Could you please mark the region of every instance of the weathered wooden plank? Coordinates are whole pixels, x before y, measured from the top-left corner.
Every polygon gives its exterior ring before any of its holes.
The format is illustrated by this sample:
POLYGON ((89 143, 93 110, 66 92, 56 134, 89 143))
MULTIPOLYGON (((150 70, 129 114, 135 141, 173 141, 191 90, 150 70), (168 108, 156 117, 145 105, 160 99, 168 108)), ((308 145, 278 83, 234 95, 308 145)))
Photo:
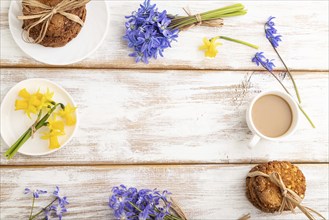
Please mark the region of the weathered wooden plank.
MULTIPOLYGON (((245 112, 248 102, 260 91, 276 89, 281 89, 277 82, 268 74, 255 71, 251 79, 250 88, 246 89, 241 85, 246 81, 252 72, 184 71, 125 70, 33 69, 3 69, 1 76, 1 99, 8 90, 19 81, 29 78, 46 78, 62 85, 73 97, 77 103, 80 120, 79 128, 76 135, 68 145, 54 154, 40 157, 31 157, 18 155, 12 160, 8 162, 1 156, 1 164, 120 164, 155 163, 245 163, 276 159, 283 159, 302 162, 328 162, 328 74, 314 72, 295 75, 297 84, 299 86, 304 108, 313 120, 318 128, 312 129, 303 116, 298 130, 295 134, 285 141, 275 143, 264 141, 252 149, 248 148, 247 144, 251 134, 245 122, 245 112)), ((292 91, 291 82, 286 78, 285 83, 292 91)), ((2 143, 1 150, 2 154, 8 147, 2 143)))
MULTIPOLYGON (((198 27, 181 33, 177 43, 173 43, 173 47, 165 52, 165 58, 153 61, 148 65, 134 63, 133 59, 127 56, 130 51, 121 37, 124 33, 124 16, 136 9, 141 1, 112 1, 108 1, 111 21, 109 33, 100 48, 89 58, 72 66, 80 67, 125 68, 197 69, 229 69, 244 70, 259 69, 249 61, 256 51, 250 48, 226 42, 220 49, 220 55, 214 60, 205 59, 202 52, 197 50, 204 36, 212 37, 220 34, 259 44, 261 50, 266 52, 269 57, 278 59, 266 39, 263 32, 263 24, 270 15, 277 17, 277 23, 279 31, 283 36, 283 41, 279 50, 289 66, 296 70, 328 70, 328 1, 241 1, 248 10, 248 14, 242 17, 231 18, 225 19, 225 25, 222 29, 216 28, 198 27)), ((18 67, 45 66, 33 60, 21 51, 15 43, 8 28, 8 15, 9 0, 1 0, 1 65, 18 67)), ((200 12, 232 4, 232 1, 154 1, 161 9, 165 9, 173 14, 184 14, 182 7, 189 6, 192 12, 200 12)), ((277 63, 278 69, 283 66, 277 63)))
MULTIPOLYGON (((61 192, 69 197, 68 214, 64 219, 113 219, 113 214, 107 205, 112 187, 121 184, 143 188, 157 188, 161 190, 167 189, 172 192, 175 199, 179 202, 189 219, 217 219, 237 219, 247 213, 251 213, 252 219, 307 219, 298 209, 295 214, 287 212, 281 215, 263 213, 251 205, 245 195, 245 178, 252 165, 228 165, 214 166, 200 165, 198 166, 130 166, 70 167, 57 167, 3 168, 1 172, 1 219, 27 219, 31 202, 31 198, 23 194, 24 188, 29 187, 35 189, 46 189, 50 191, 57 185, 61 187, 61 192)), ((328 165, 298 165, 305 175, 307 182, 306 194, 303 204, 315 209, 325 216, 329 216, 328 205, 328 165)), ((37 205, 48 203, 45 201, 37 205)))

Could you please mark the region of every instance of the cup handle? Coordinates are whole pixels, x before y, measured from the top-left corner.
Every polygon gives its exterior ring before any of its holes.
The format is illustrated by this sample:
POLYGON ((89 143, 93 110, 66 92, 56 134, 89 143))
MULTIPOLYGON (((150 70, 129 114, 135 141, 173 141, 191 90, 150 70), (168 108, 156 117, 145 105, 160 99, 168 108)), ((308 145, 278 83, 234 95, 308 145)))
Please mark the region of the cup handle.
POLYGON ((253 147, 259 142, 261 138, 257 135, 256 134, 254 135, 253 136, 250 141, 249 143, 249 147, 253 147))

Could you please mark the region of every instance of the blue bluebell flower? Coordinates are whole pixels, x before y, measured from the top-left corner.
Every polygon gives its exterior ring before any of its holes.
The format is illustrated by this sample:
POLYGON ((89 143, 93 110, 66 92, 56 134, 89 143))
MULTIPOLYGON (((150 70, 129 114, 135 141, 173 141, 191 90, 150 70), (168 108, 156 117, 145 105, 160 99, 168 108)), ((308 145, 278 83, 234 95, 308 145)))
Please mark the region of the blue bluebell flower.
POLYGON ((275 65, 272 60, 267 59, 263 54, 263 52, 257 52, 253 58, 252 57, 252 62, 256 63, 257 66, 262 66, 269 71, 273 71, 273 69, 275 66, 275 65))
POLYGON ((62 197, 59 192, 60 190, 58 186, 56 186, 56 188, 54 192, 53 193, 54 196, 58 198, 59 202, 65 206, 66 205, 70 203, 67 201, 67 197, 65 196, 62 197))
POLYGON ((25 188, 24 190, 24 194, 28 194, 32 191, 28 188, 25 188))
POLYGON ((47 209, 44 209, 44 220, 49 220, 50 216, 50 212, 49 208, 45 208, 47 209))
MULTIPOLYGON (((53 201, 49 203, 46 207, 41 210, 44 212, 38 212, 34 217, 38 216, 39 214, 43 213, 44 215, 43 219, 47 220, 50 219, 50 216, 55 216, 59 218, 59 220, 63 219, 62 218, 63 213, 67 212, 65 205, 69 204, 66 196, 61 196, 60 193, 60 189, 57 185, 56 188, 52 194, 56 198, 53 198, 53 201), (55 202, 59 203, 56 205, 51 205, 55 202)), ((42 194, 46 194, 48 192, 44 190, 38 190, 38 189, 33 191, 28 188, 25 188, 24 193, 25 194, 32 194, 34 198, 40 198, 38 197, 42 194)))
POLYGON ((49 211, 54 211, 53 214, 54 212, 55 216, 59 218, 59 220, 61 220, 63 215, 63 214, 67 212, 67 210, 64 204, 59 201, 61 200, 58 200, 58 204, 56 205, 54 205, 50 206, 49 211))
POLYGON ((134 52, 130 53, 129 56, 134 57, 136 62, 141 62, 148 63, 151 58, 157 59, 158 55, 163 56, 163 52, 166 48, 171 47, 171 42, 176 40, 178 36, 178 30, 173 30, 169 28, 171 21, 167 14, 166 10, 159 12, 155 4, 151 5, 150 0, 145 0, 143 4, 141 4, 139 9, 135 11, 130 15, 125 17, 127 20, 125 24, 126 32, 122 39, 128 42, 128 47, 133 48, 134 52))
POLYGON ((28 194, 32 193, 34 198, 39 198, 39 195, 44 194, 45 194, 48 192, 44 190, 38 190, 38 189, 33 191, 28 188, 25 188, 24 193, 24 194, 28 194))
POLYGON ((269 20, 265 23, 270 27, 274 27, 275 25, 275 24, 272 20, 276 18, 272 16, 271 16, 267 19, 269 20))
POLYGON ((277 29, 273 26, 275 26, 273 19, 275 19, 276 18, 271 16, 265 24, 265 31, 266 37, 270 42, 274 48, 277 48, 279 46, 279 42, 282 41, 282 36, 277 34, 277 29))
POLYGON ((112 190, 112 195, 109 199, 109 207, 114 210, 114 214, 117 219, 125 218, 129 220, 139 220, 154 219, 161 220, 165 218, 165 216, 169 215, 170 213, 169 209, 171 204, 167 198, 170 193, 168 191, 164 191, 161 193, 155 189, 156 190, 144 189, 138 190, 132 187, 128 189, 125 185, 121 185, 118 187, 114 187, 112 190))
POLYGON ((56 188, 53 193, 54 196, 58 198, 59 197, 60 197, 59 191, 60 191, 59 187, 57 185, 56 188))

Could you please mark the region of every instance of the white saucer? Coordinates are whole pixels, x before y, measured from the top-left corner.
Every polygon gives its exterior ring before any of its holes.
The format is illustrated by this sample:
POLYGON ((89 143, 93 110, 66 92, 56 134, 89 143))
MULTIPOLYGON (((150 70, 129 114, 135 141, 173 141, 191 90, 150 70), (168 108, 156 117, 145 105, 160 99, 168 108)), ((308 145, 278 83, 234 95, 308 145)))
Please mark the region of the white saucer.
MULTIPOLYGON (((31 115, 31 119, 21 110, 15 111, 15 100, 18 99, 18 94, 21 89, 26 88, 28 92, 32 93, 36 92, 40 88, 40 92, 45 92, 48 87, 50 91, 54 93, 53 100, 67 105, 69 102, 72 106, 76 106, 71 96, 60 86, 46 79, 39 79, 30 79, 22 81, 14 86, 6 95, 3 99, 1 105, 1 135, 8 148, 34 123, 36 119, 36 115, 31 115)), ((32 155, 34 156, 50 154, 60 149, 70 141, 76 131, 78 124, 78 116, 76 112, 77 122, 74 126, 65 126, 65 135, 58 137, 60 148, 54 149, 49 149, 49 141, 41 139, 40 131, 46 131, 46 128, 41 128, 34 134, 34 138, 30 138, 17 152, 27 155, 32 155)))
POLYGON ((21 0, 13 0, 11 3, 8 15, 10 31, 17 45, 28 55, 36 60, 46 64, 57 65, 65 65, 78 62, 84 59, 93 53, 102 43, 107 33, 109 25, 109 15, 106 1, 100 0, 92 0, 86 5, 87 13, 85 23, 77 37, 75 38, 63 47, 55 48, 47 47, 37 44, 26 43, 22 38, 22 20, 18 20, 16 16, 22 15, 22 9, 21 0))

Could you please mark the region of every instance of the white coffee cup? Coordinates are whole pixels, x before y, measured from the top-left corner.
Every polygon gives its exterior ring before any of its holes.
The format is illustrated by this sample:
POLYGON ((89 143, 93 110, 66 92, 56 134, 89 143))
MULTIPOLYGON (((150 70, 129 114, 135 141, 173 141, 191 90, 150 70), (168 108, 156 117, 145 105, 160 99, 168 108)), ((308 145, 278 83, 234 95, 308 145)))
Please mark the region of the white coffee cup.
POLYGON ((261 139, 264 139, 274 141, 282 140, 291 135, 296 131, 299 120, 299 108, 296 102, 291 96, 286 93, 279 91, 267 91, 259 94, 255 97, 253 99, 249 105, 246 112, 246 118, 247 124, 250 130, 252 131, 253 135, 249 143, 249 146, 252 147, 256 145, 261 139), (253 122, 252 117, 252 110, 254 105, 257 100, 266 95, 276 95, 284 99, 289 105, 291 109, 292 113, 292 122, 290 126, 290 127, 286 133, 278 137, 270 137, 266 136, 260 132, 258 131, 253 122))

